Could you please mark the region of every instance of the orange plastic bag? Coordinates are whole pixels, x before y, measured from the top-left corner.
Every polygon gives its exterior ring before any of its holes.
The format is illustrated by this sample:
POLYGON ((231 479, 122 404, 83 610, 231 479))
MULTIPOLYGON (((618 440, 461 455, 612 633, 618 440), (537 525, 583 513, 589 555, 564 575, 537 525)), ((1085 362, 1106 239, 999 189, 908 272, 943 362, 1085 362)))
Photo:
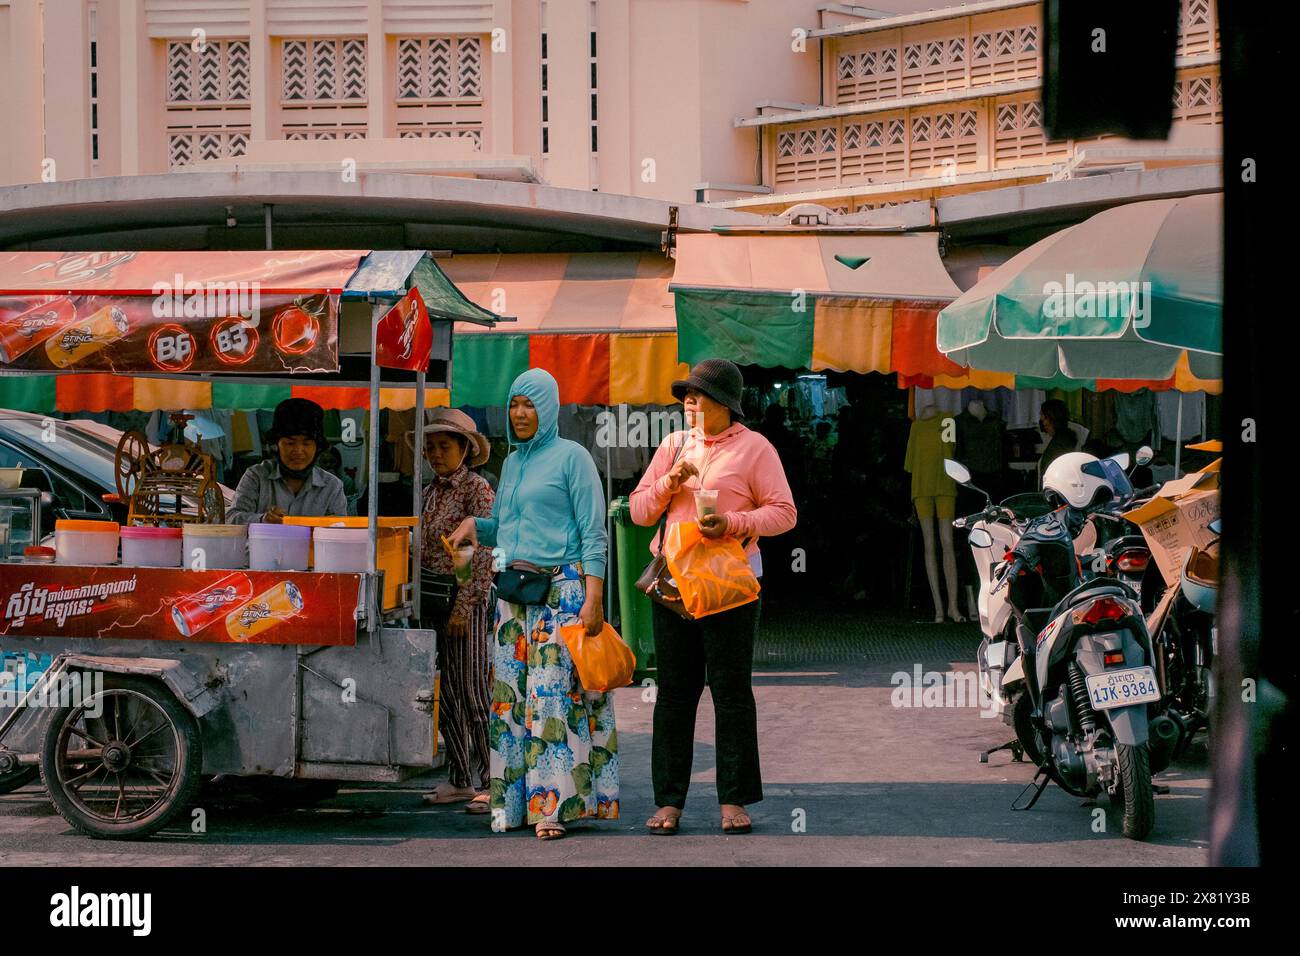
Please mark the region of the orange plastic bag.
POLYGON ((696 619, 740 607, 759 598, 760 585, 739 542, 733 537, 705 538, 696 522, 674 522, 668 529, 663 550, 670 571, 686 608, 696 619))
POLYGON ((594 636, 588 635, 582 624, 560 626, 560 633, 568 648, 577 670, 581 686, 588 691, 603 692, 631 684, 637 659, 631 649, 606 620, 600 633, 594 636))

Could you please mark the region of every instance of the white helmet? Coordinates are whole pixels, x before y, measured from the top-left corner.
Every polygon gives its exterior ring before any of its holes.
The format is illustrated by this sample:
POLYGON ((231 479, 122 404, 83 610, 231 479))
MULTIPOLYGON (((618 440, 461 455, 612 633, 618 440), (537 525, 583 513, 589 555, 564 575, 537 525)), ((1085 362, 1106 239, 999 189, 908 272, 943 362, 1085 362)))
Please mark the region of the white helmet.
POLYGON ((1043 477, 1043 491, 1057 496, 1076 509, 1084 509, 1095 503, 1100 495, 1110 499, 1114 494, 1114 487, 1102 476, 1103 472, 1097 457, 1083 452, 1071 452, 1059 456, 1048 466, 1043 477), (1084 466, 1091 463, 1098 466, 1084 470, 1084 466))

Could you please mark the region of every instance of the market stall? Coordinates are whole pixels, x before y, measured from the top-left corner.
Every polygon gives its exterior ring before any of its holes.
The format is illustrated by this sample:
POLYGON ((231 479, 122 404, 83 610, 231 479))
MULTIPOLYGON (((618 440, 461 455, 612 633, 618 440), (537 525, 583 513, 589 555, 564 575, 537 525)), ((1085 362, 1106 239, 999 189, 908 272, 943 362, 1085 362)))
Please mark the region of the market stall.
MULTIPOLYGON (((377 481, 368 482, 369 518, 273 536, 303 542, 296 554, 279 541, 268 552, 220 524, 205 495, 187 496, 176 481, 202 471, 202 452, 181 439, 159 451, 119 449, 124 494, 132 499, 132 522, 60 522, 53 554, 34 544, 23 561, 0 563, 0 651, 32 663, 22 687, 0 687, 0 792, 24 781, 38 763, 55 806, 77 828, 96 836, 138 837, 162 827, 185 805, 203 775, 228 774, 323 780, 399 779, 430 768, 436 743, 435 633, 418 628, 420 556, 414 518, 378 519, 377 481), (174 553, 142 558, 141 532, 165 552, 171 529, 182 533, 174 553), (163 501, 134 508, 143 488, 163 501), (32 707, 61 693, 54 706, 32 707)), ((193 388, 281 388, 344 392, 377 423, 385 387, 410 394, 416 406, 429 404, 425 386, 449 387, 453 322, 491 323, 501 318, 465 299, 425 252, 285 251, 258 253, 0 254, 0 379, 37 387, 111 392, 138 381, 157 382, 164 408, 195 407, 193 388)), ((370 475, 377 473, 378 439, 373 426, 367 435, 370 475)), ((418 514, 421 490, 417 474, 411 513, 418 514)))

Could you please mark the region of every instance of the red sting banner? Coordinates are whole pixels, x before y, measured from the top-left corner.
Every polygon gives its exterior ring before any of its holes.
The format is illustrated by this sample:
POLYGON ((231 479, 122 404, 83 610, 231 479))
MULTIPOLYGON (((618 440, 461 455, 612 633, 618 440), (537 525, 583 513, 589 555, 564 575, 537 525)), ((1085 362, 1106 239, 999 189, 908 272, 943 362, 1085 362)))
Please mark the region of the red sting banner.
POLYGON ((412 371, 427 371, 433 342, 433 333, 423 299, 417 287, 412 289, 388 311, 380 321, 376 335, 375 363, 381 367, 402 369, 412 371))
POLYGON ((346 573, 221 570, 196 571, 164 568, 52 565, 0 565, 0 637, 53 637, 346 646, 356 644, 356 610, 361 602, 363 575, 346 573))
POLYGON ((331 251, 221 253, 0 253, 0 367, 33 372, 70 371, 121 372, 213 372, 282 373, 338 371, 338 295, 356 268, 361 252, 331 251))

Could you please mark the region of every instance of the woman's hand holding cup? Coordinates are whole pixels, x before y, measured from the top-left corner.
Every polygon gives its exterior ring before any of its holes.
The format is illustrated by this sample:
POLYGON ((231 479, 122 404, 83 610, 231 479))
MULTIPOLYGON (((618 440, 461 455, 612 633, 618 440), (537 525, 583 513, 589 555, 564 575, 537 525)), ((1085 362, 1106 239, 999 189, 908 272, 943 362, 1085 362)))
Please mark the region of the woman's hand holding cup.
POLYGON ((705 538, 719 538, 725 536, 729 530, 729 522, 725 514, 709 514, 699 519, 698 523, 702 534, 705 538))
POLYGON ((475 519, 471 516, 464 519, 451 534, 449 539, 454 548, 467 544, 478 547, 475 519))

